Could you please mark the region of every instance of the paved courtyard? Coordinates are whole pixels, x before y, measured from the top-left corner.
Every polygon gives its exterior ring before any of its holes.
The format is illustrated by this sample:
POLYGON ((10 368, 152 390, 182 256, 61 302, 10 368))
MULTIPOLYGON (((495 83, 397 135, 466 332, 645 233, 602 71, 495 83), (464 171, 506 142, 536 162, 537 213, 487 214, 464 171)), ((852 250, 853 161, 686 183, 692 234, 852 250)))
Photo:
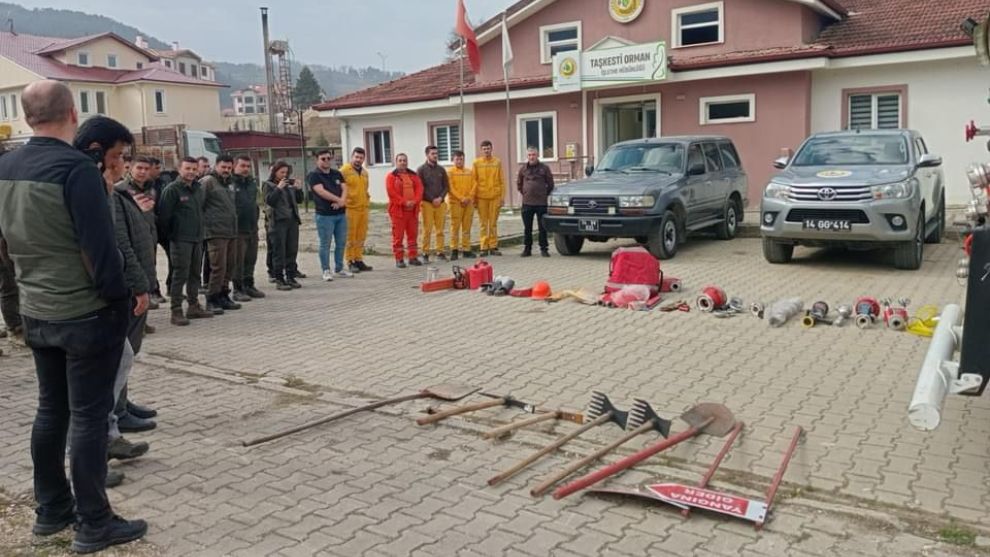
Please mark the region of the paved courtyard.
MULTIPOLYGON (((158 430, 131 438, 148 440, 153 448, 146 457, 120 465, 128 480, 110 493, 118 513, 150 520, 148 540, 119 550, 119 554, 208 555, 588 555, 985 555, 990 529, 990 403, 985 397, 948 399, 941 428, 927 434, 908 425, 905 411, 928 341, 902 332, 821 327, 806 332, 795 322, 776 330, 749 315, 723 320, 699 313, 638 312, 487 296, 461 291, 420 294, 423 269, 395 270, 387 257, 370 257, 376 271, 329 284, 306 278, 303 289, 253 301, 240 311, 181 329, 169 326, 165 309, 151 313, 158 332, 147 340, 131 386, 134 400, 159 408, 158 430), (430 401, 412 402, 351 418, 248 449, 239 441, 290 427, 366 401, 404 394, 444 382, 461 382, 550 408, 583 409, 592 390, 604 391, 623 408, 642 397, 671 419, 697 402, 723 402, 746 426, 712 485, 760 499, 797 424, 808 430, 792 462, 766 530, 698 511, 687 520, 673 509, 622 499, 577 494, 562 501, 530 498, 529 488, 554 469, 619 437, 616 427, 600 427, 494 489, 485 480, 575 426, 564 423, 535 427, 500 442, 485 441, 478 433, 524 415, 510 409, 487 410, 422 428, 413 423, 430 401)), ((689 242, 663 270, 684 280, 688 300, 704 285, 715 283, 748 302, 791 297, 848 304, 859 295, 910 297, 914 305, 960 303, 965 290, 954 279, 958 243, 929 246, 920 272, 895 271, 881 254, 800 250, 789 267, 765 264, 757 238, 721 242, 702 238, 689 242)), ((27 444, 36 393, 31 361, 24 349, 0 358, 0 500, 22 519, 0 527, 0 554, 60 553, 68 540, 41 541, 9 533, 27 530, 31 469, 27 444)), ((613 244, 590 244, 579 258, 519 259, 517 247, 492 260, 496 274, 509 275, 522 285, 545 279, 555 288, 602 288, 613 244)), ((723 441, 702 435, 607 481, 608 486, 633 486, 656 479, 695 483, 723 441)), ((319 274, 315 253, 302 253, 300 266, 313 277, 319 274)), ((657 438, 651 433, 605 460, 612 461, 657 438)))

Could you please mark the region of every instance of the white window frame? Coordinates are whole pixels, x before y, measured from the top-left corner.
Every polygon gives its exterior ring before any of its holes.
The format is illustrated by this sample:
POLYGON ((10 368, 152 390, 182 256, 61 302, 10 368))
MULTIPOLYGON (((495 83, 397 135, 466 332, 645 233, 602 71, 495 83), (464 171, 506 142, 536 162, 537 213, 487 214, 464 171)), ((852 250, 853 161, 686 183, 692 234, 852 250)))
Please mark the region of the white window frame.
POLYGON ((879 112, 878 101, 880 96, 896 96, 898 100, 898 128, 904 127, 904 97, 900 91, 882 91, 880 92, 871 92, 851 93, 847 94, 846 109, 847 113, 846 115, 847 129, 852 130, 852 97, 869 96, 871 101, 871 119, 870 130, 879 130, 879 112))
POLYGON ((77 65, 84 67, 91 67, 91 59, 89 51, 79 51, 76 53, 77 65), (79 57, 86 56, 86 61, 84 64, 79 57))
POLYGON ((154 110, 156 115, 163 115, 167 114, 167 102, 166 93, 164 89, 155 89, 153 92, 153 104, 154 110), (159 112, 158 107, 158 99, 159 93, 161 96, 161 102, 162 108, 159 112))
POLYGON ((14 93, 10 95, 10 119, 15 120, 19 119, 18 98, 18 94, 14 93))
POLYGON ((79 114, 84 115, 90 115, 95 114, 94 110, 95 96, 91 90, 79 90, 79 114), (84 95, 86 99, 85 108, 83 101, 84 95))
POLYGON ((369 159, 374 158, 375 147, 373 143, 375 140, 375 134, 388 134, 389 140, 389 153, 385 153, 384 140, 382 143, 382 155, 389 160, 377 161, 368 160, 368 166, 379 167, 388 167, 394 165, 394 158, 397 153, 395 148, 394 135, 394 130, 390 127, 385 127, 381 128, 371 128, 364 130, 364 136, 367 144, 365 148, 369 159))
POLYGON ((107 53, 107 68, 118 68, 118 58, 117 54, 113 53, 107 53), (111 65, 111 61, 113 62, 111 65))
POLYGON ((438 146, 438 150, 439 154, 438 163, 447 164, 453 164, 453 152, 457 150, 463 150, 463 140, 459 123, 444 123, 440 124, 434 124, 430 125, 430 140, 432 145, 438 146), (444 153, 439 150, 439 143, 437 133, 439 128, 447 128, 449 158, 443 158, 444 153), (458 127, 458 145, 455 147, 453 146, 450 138, 451 131, 453 127, 458 127))
POLYGON ((10 119, 8 109, 8 99, 5 95, 0 97, 0 121, 7 121, 10 119))
POLYGON ((543 26, 539 28, 539 37, 541 64, 552 64, 551 46, 566 44, 576 41, 576 51, 582 51, 582 21, 575 21, 543 26), (551 44, 548 39, 549 33, 570 28, 576 28, 577 32, 576 40, 560 41, 551 44))
POLYGON ((756 120, 756 94, 739 94, 737 95, 731 95, 707 97, 701 97, 699 100, 699 125, 715 125, 739 123, 752 122, 756 120), (709 118, 708 107, 715 104, 721 104, 736 103, 742 101, 748 101, 751 114, 747 117, 719 119, 713 120, 709 118))
POLYGON ((542 112, 522 114, 518 114, 516 118, 516 126, 517 162, 521 164, 527 162, 527 151, 529 146, 524 143, 524 123, 531 120, 541 120, 540 131, 540 143, 537 147, 540 152, 540 162, 555 162, 558 160, 559 144, 559 137, 557 111, 542 112), (543 134, 542 121, 544 118, 551 118, 554 138, 553 157, 543 157, 543 134))
POLYGON ((105 115, 109 115, 108 99, 107 95, 105 91, 94 91, 93 95, 94 111, 95 114, 105 115), (99 99, 102 95, 103 101, 103 112, 100 112, 100 104, 99 99))
MULTIPOLYGON (((720 1, 673 9, 671 12, 672 17, 671 22, 672 27, 671 36, 671 41, 673 44, 673 48, 686 48, 704 46, 724 43, 725 27, 724 2, 720 1), (701 12, 709 11, 713 9, 718 9, 718 40, 714 42, 702 43, 687 45, 681 44, 681 32, 682 28, 680 24, 681 16, 701 12)), ((687 29, 706 26, 710 24, 699 25, 692 25, 686 26, 687 29)))

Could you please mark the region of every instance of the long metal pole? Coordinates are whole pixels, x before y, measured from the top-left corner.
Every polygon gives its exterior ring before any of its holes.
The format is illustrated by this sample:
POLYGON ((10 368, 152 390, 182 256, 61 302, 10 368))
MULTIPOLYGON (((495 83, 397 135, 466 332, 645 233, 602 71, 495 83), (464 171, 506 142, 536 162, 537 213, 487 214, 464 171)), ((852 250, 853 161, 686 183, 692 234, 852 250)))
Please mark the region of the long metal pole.
POLYGON ((465 114, 464 94, 465 74, 464 59, 466 52, 466 43, 463 37, 461 37, 460 66, 460 111, 459 134, 459 148, 463 150, 463 139, 465 132, 464 126, 465 114))
POLYGON ((277 133, 277 123, 276 114, 274 108, 274 98, 273 69, 269 50, 270 48, 268 18, 268 7, 261 7, 262 24, 264 57, 266 74, 267 98, 267 107, 269 119, 269 133, 277 133))
MULTIPOLYGON (((506 52, 503 52, 503 73, 505 84, 506 118, 506 127, 507 139, 506 146, 508 167, 511 183, 511 177, 513 165, 512 158, 512 140, 511 142, 512 131, 510 97, 510 91, 508 66, 505 61, 506 52)), ((509 198, 509 206, 514 207, 514 201, 513 188, 508 186, 509 198)), ((503 24, 502 29, 507 31, 507 26, 505 22, 506 15, 503 11, 503 24)), ((508 40, 508 37, 503 37, 503 49, 508 40)))

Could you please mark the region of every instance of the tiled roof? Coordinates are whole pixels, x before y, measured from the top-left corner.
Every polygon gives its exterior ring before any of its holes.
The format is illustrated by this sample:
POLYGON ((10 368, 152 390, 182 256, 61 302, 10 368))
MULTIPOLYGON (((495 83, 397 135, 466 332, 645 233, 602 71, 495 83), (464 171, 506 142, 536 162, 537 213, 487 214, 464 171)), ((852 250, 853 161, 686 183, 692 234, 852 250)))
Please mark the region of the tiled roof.
MULTIPOLYGON (((359 91, 342 96, 314 106, 315 110, 324 110, 424 101, 446 98, 454 91, 459 90, 460 76, 460 62, 452 61, 359 91)), ((464 72, 466 86, 474 82, 474 77, 467 67, 464 72)))
MULTIPOLYGON (((960 25, 966 17, 985 18, 989 9, 986 0, 956 0, 934 4, 911 0, 829 0, 828 6, 837 11, 842 7, 845 18, 826 27, 815 41, 809 44, 712 55, 688 57, 676 52, 669 58, 670 70, 678 71, 817 57, 834 58, 893 52, 904 52, 945 47, 969 45, 971 41, 961 30, 960 25)), ((334 99, 313 108, 319 109, 351 108, 447 98, 459 91, 459 63, 449 62, 409 76, 334 99)), ((552 83, 550 75, 509 79, 512 90, 546 86, 552 83)), ((485 83, 475 82, 469 72, 465 92, 476 93, 503 90, 506 84, 500 80, 485 83)), ((510 14, 528 5, 529 0, 523 0, 509 7, 510 14)))
POLYGON ((157 63, 151 63, 142 70, 113 69, 96 67, 86 67, 64 64, 47 54, 51 54, 107 36, 111 36, 123 40, 110 33, 74 39, 66 39, 0 32, 0 56, 8 59, 27 70, 44 78, 57 80, 108 83, 125 83, 143 80, 156 82, 211 86, 222 86, 221 84, 192 78, 163 67, 157 63))

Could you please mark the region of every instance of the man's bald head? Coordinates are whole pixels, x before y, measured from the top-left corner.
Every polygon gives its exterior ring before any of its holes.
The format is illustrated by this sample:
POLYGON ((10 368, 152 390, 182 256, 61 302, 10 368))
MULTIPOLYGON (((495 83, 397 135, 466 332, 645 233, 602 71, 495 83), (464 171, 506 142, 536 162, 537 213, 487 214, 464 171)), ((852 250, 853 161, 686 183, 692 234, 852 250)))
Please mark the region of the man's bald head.
POLYGON ((73 118, 74 105, 72 91, 63 83, 52 80, 44 80, 31 83, 25 89, 21 98, 24 116, 28 125, 33 128, 41 126, 57 126, 69 123, 73 118))

